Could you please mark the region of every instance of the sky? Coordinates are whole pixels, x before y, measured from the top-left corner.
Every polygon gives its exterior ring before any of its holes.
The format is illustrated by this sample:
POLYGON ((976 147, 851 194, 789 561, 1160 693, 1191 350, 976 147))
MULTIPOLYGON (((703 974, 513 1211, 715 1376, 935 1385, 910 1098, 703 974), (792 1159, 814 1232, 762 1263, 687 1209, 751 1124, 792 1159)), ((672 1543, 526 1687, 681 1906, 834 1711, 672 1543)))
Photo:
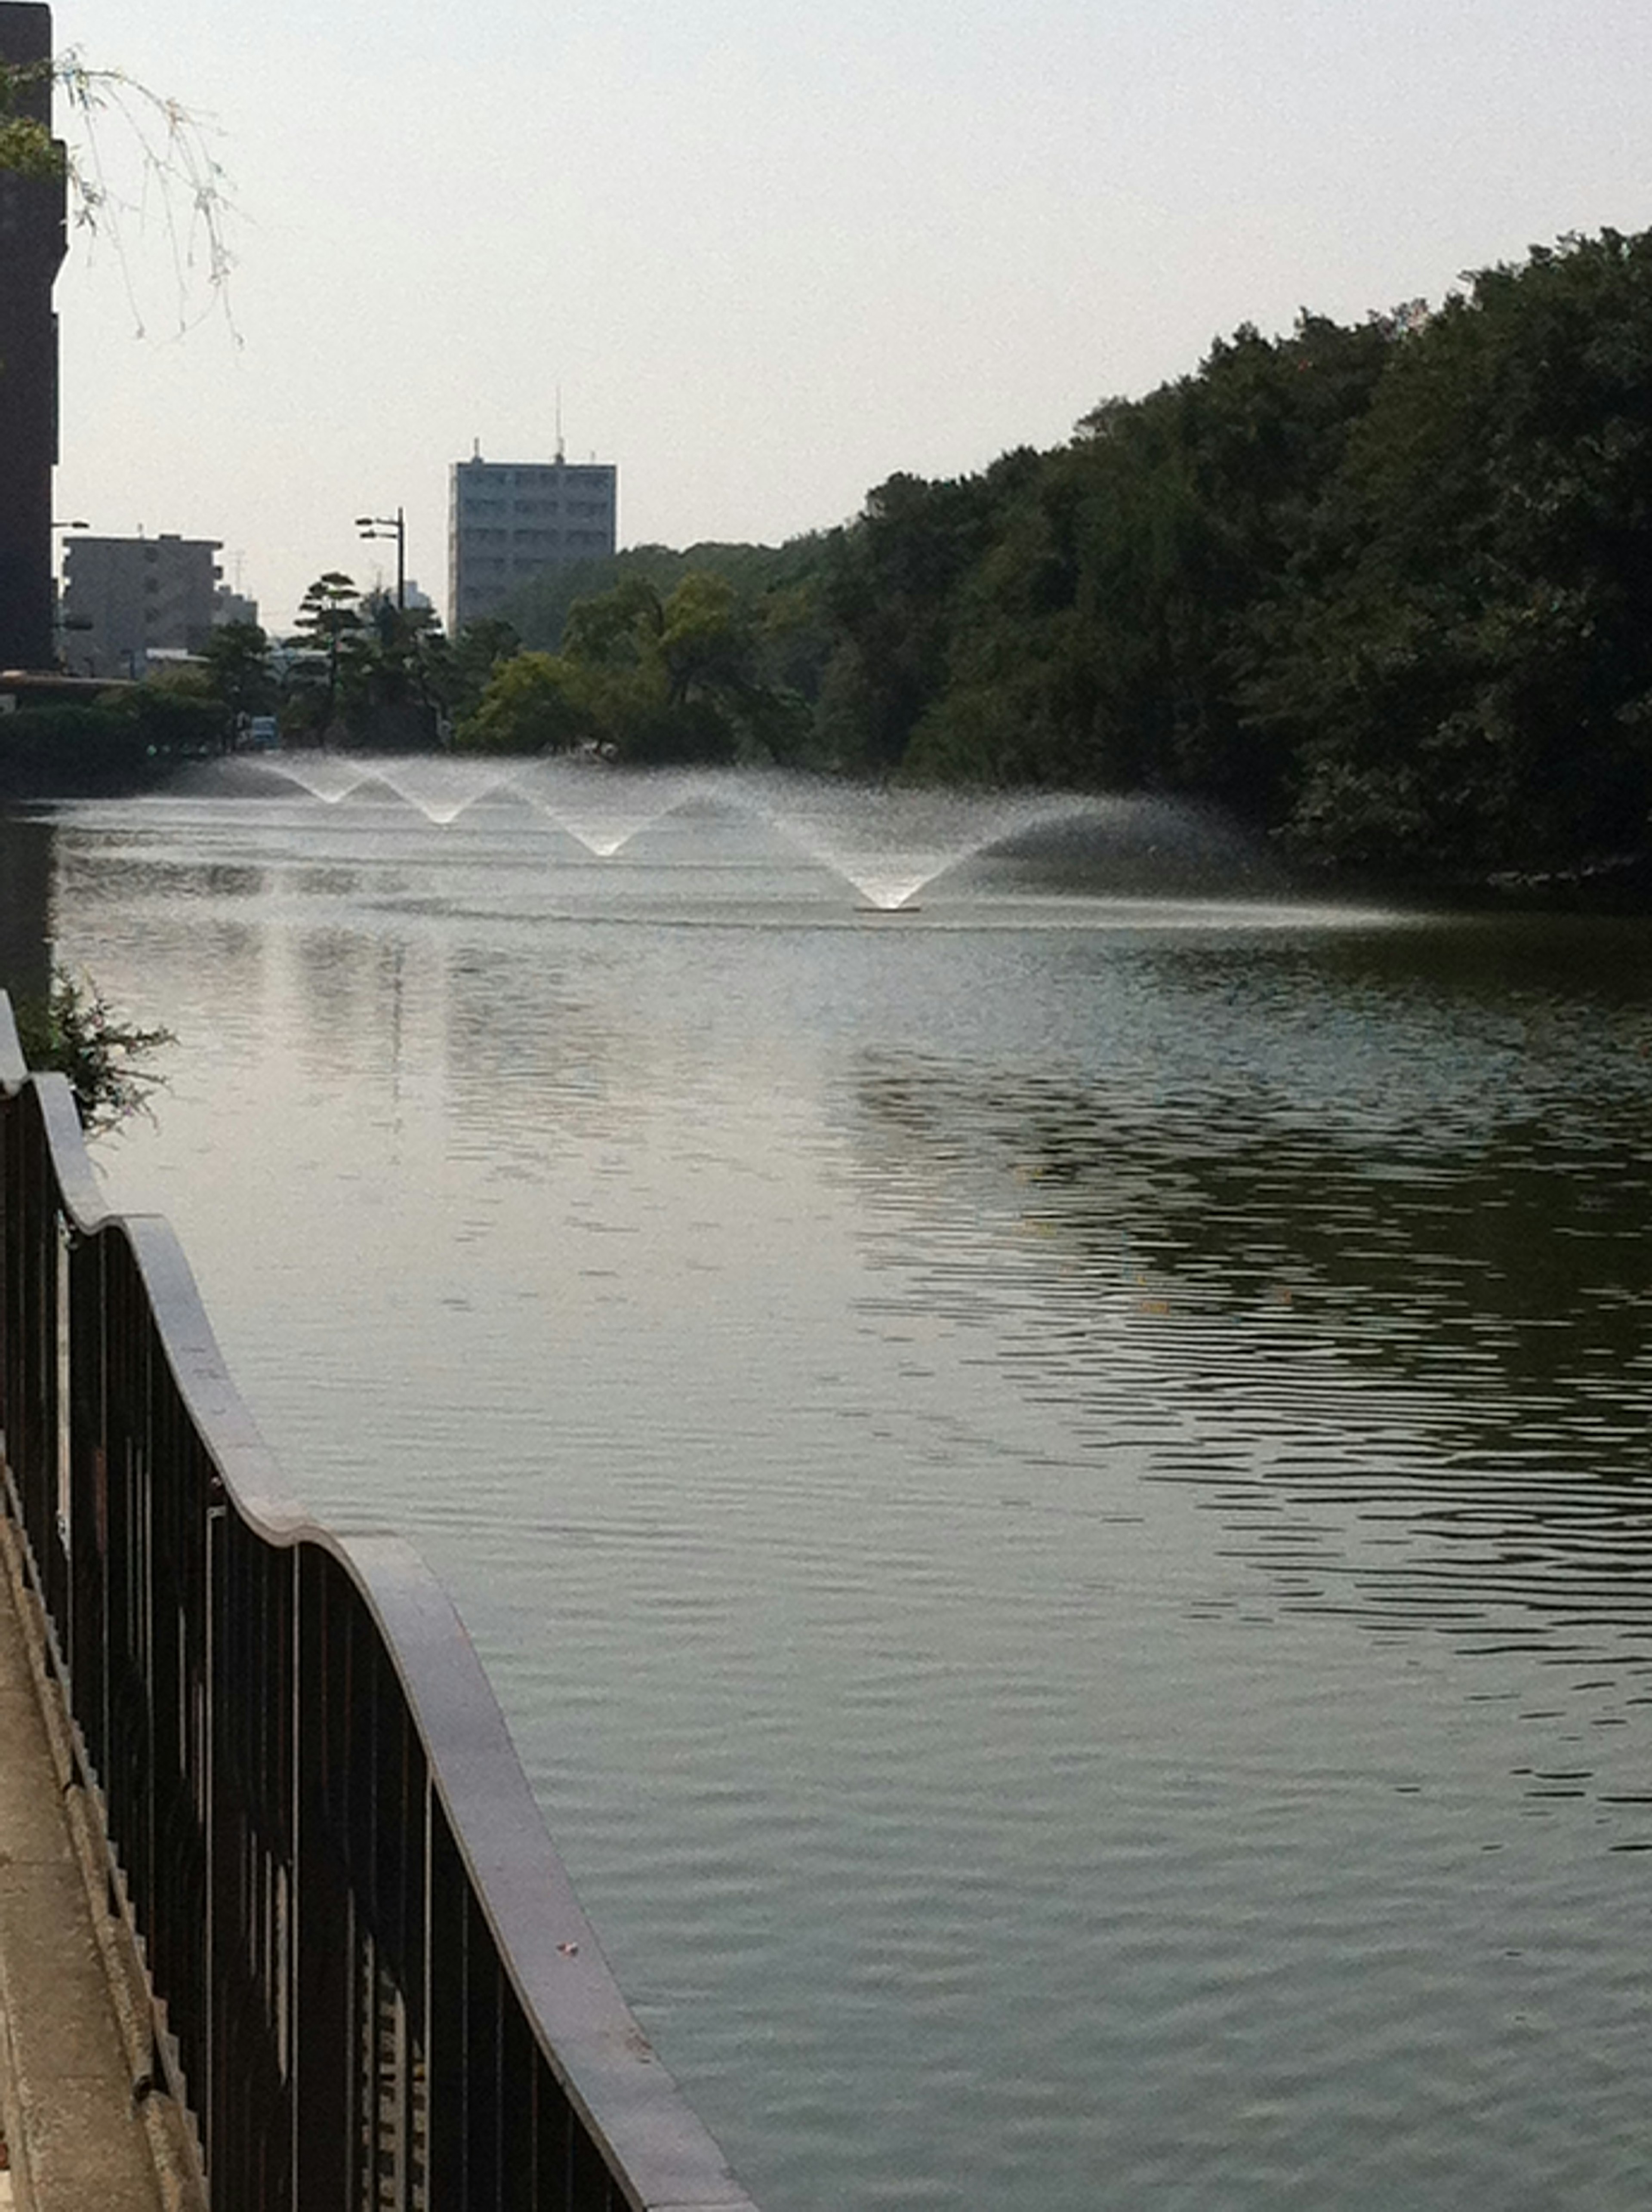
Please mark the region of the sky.
MULTIPOLYGON (((394 544, 359 539, 353 518, 405 510, 408 569, 445 610, 448 469, 475 449, 503 462, 553 456, 559 392, 568 457, 617 464, 621 544, 782 539, 847 520, 891 473, 969 474, 1015 446, 1055 447, 1103 396, 1138 394, 1187 370, 1242 321, 1282 333, 1303 307, 1343 319, 1449 290, 1462 275, 1574 232, 1652 228, 1652 9, 1644 0, 747 0, 286 1, 279 9, 245 0, 58 0, 56 46, 181 103, 201 121, 230 202, 228 306, 173 249, 192 231, 190 188, 158 191, 114 106, 94 118, 94 152, 116 215, 76 231, 57 294, 62 331, 62 452, 54 513, 105 533, 218 538, 225 571, 283 635, 307 583, 325 570, 393 579, 394 544)), ((86 129, 60 100, 58 131, 84 152, 86 129)))

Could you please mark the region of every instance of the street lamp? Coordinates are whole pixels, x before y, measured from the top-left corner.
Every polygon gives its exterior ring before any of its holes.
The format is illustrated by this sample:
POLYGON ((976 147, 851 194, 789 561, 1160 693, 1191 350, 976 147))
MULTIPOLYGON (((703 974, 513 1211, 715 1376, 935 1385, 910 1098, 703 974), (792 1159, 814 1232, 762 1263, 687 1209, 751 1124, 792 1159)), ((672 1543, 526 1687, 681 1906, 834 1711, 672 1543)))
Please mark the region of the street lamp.
POLYGON ((393 535, 397 544, 397 602, 398 611, 405 612, 405 529, 403 507, 398 507, 395 518, 363 516, 355 519, 358 532, 365 538, 387 538, 393 535))

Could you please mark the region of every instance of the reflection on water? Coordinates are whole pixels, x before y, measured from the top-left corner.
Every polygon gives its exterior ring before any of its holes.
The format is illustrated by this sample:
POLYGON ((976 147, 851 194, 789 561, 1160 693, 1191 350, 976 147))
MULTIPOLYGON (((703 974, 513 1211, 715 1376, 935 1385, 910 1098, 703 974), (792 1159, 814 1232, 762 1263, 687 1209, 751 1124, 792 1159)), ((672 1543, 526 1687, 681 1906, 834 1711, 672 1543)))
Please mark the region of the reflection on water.
POLYGON ((604 860, 513 799, 430 823, 380 794, 65 809, 57 830, 57 939, 135 1012, 179 1031, 173 1095, 107 1155, 122 1199, 173 1216, 261 1423, 319 1510, 393 1518, 448 1578, 494 1673, 548 1816, 637 2007, 769 2212, 855 2206, 1175 2207, 1640 2206, 1649 2164, 1643 1856, 1652 1848, 1648 1310, 1652 1245, 1652 963, 1644 925, 1400 921, 1293 907, 1084 895, 1070 839, 1014 843, 928 883, 920 912, 876 916, 747 808, 677 805, 604 860))

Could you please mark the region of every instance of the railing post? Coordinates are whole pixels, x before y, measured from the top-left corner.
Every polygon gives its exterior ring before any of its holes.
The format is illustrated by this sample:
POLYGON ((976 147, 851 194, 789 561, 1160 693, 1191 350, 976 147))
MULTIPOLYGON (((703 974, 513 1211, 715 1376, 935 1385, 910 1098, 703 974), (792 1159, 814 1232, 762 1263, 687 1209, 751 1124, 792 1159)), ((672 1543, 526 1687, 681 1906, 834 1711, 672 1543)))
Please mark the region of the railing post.
POLYGON ((110 1743, 109 1512, 106 1446, 106 1296, 102 1243, 64 1232, 60 1262, 59 1375, 60 1483, 66 1534, 68 1615, 61 1631, 75 1708, 88 1762, 108 1788, 110 1743))
POLYGON ((351 2212, 349 2128, 351 2050, 349 2020, 354 1938, 348 1891, 327 1827, 336 1723, 334 1676, 342 1655, 335 1647, 327 1561, 307 1554, 300 1569, 301 1615, 297 1656, 298 1705, 304 1719, 296 1744, 294 1898, 295 2101, 303 2117, 298 2130, 295 2203, 303 2212, 351 2212))
POLYGON ((221 2025, 225 1996, 225 1977, 220 1967, 219 1945, 222 1931, 219 1880, 222 1861, 221 1814, 216 1787, 218 1733, 222 1722, 218 1672, 223 1641, 222 1620, 226 1507, 220 1500, 207 1504, 202 1527, 202 1569, 204 1589, 203 1631, 203 1717, 197 1753, 202 1767, 204 1921, 202 1977, 205 2001, 203 2039, 203 2081, 197 2092, 209 2177, 216 2162, 228 2166, 220 2121, 224 2090, 220 2074, 221 2025))

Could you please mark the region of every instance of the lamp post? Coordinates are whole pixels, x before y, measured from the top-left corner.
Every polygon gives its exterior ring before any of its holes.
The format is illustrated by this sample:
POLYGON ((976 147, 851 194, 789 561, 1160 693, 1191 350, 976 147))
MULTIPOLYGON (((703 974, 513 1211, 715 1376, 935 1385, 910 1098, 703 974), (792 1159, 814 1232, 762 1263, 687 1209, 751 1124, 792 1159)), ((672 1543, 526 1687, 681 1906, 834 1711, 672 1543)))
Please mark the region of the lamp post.
POLYGON ((405 612, 405 529, 403 508, 398 506, 395 518, 361 516, 355 519, 359 532, 365 538, 387 538, 393 535, 397 544, 397 602, 398 611, 405 612))

